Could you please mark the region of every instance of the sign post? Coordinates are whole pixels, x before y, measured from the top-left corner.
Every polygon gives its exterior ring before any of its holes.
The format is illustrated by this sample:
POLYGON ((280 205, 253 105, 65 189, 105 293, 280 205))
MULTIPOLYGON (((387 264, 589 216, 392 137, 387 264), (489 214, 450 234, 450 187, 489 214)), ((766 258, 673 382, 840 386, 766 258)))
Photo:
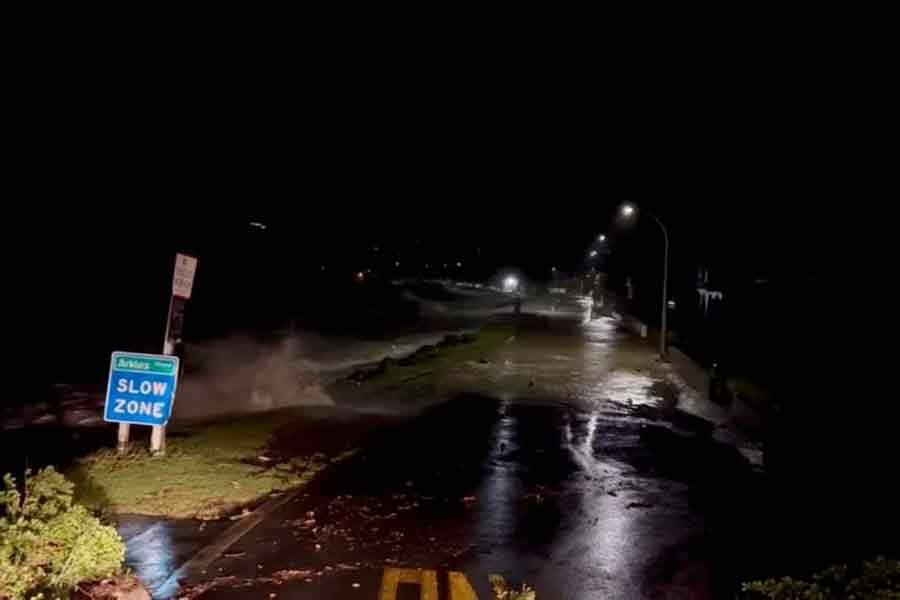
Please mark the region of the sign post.
POLYGON ((112 355, 103 420, 127 425, 134 424, 142 425, 163 426, 167 423, 171 415, 179 372, 179 358, 174 356, 119 352, 114 352, 112 355))
MULTIPOLYGON (((163 355, 171 356, 175 354, 176 346, 182 335, 185 303, 191 296, 194 278, 197 268, 198 260, 194 257, 178 253, 176 257, 171 294, 167 316, 166 327, 163 348, 163 355)), ((130 424, 134 423, 152 425, 150 449, 153 454, 160 455, 165 453, 165 426, 168 420, 168 414, 163 422, 140 421, 115 419, 105 419, 119 423, 118 436, 118 450, 120 454, 126 451, 130 435, 130 424)), ((173 396, 169 402, 169 414, 174 398, 174 384, 172 390, 173 396)), ((175 357, 176 371, 179 367, 179 358, 175 357)), ((112 373, 109 386, 113 386, 112 373)), ((109 402, 110 391, 108 391, 107 402, 109 402)))

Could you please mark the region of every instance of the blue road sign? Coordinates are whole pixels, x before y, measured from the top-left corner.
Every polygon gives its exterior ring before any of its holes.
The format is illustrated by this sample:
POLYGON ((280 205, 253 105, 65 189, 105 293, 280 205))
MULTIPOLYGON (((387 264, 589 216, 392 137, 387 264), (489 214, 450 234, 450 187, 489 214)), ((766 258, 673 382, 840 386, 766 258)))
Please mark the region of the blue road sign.
POLYGON ((113 352, 104 415, 104 421, 134 424, 162 426, 167 423, 171 415, 179 368, 179 360, 176 356, 113 352))

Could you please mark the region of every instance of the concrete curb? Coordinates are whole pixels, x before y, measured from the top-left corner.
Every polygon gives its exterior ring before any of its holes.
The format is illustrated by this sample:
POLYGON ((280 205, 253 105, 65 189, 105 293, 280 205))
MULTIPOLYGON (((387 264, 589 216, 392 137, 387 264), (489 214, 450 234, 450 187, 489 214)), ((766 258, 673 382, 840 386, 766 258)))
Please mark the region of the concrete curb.
POLYGON ((193 575, 199 574, 208 567, 233 545, 275 511, 296 498, 305 490, 307 486, 301 486, 269 500, 255 510, 249 515, 230 526, 215 540, 195 553, 193 557, 172 573, 167 580, 154 591, 154 596, 161 595, 165 597, 171 597, 178 588, 181 580, 193 575))
MULTIPOLYGON (((740 423, 760 419, 759 413, 736 397, 729 406, 722 406, 709 401, 709 374, 706 369, 675 346, 668 345, 669 361, 665 363, 666 379, 680 392, 676 409, 714 424, 714 436, 720 441, 733 446, 750 462, 759 469, 763 464, 763 453, 758 436, 751 435, 740 423)), ((649 330, 649 335, 645 336, 646 326, 634 317, 627 314, 618 314, 619 321, 626 330, 650 343, 658 342, 659 333, 655 330, 649 330)))

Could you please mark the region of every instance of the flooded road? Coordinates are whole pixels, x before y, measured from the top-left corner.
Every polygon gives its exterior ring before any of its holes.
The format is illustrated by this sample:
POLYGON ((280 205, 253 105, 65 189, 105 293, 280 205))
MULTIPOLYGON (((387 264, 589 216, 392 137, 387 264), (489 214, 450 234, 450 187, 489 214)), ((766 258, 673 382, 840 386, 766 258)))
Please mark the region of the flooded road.
POLYGON ((440 598, 450 597, 449 571, 468 582, 479 599, 491 598, 487 576, 495 574, 536 587, 539 598, 726 598, 735 590, 736 566, 747 557, 737 542, 754 521, 746 516, 758 475, 734 447, 716 442, 709 423, 677 411, 678 392, 672 388, 649 346, 622 333, 611 319, 589 319, 586 305, 550 300, 527 308, 516 333, 499 351, 481 361, 462 365, 436 383, 446 400, 413 418, 383 429, 354 457, 326 471, 304 493, 273 512, 220 557, 187 576, 187 593, 201 597, 378 598, 383 585, 402 582, 385 597, 416 598, 415 586, 402 583, 416 578, 428 588, 433 577, 440 598))

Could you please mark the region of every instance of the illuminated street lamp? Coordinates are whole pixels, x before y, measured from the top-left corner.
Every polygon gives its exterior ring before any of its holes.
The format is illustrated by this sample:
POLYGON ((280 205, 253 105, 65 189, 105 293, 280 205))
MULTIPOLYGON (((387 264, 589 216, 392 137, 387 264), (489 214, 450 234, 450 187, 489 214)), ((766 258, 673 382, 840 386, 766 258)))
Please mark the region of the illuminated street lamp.
MULTIPOLYGON (((664 242, 664 260, 662 290, 661 324, 660 347, 660 354, 661 358, 665 359, 667 355, 667 306, 668 308, 667 296, 669 238, 667 230, 660 219, 650 211, 645 210, 643 211, 658 224, 663 234, 664 242)), ((620 211, 622 216, 626 218, 630 218, 636 215, 637 209, 635 205, 628 203, 622 205, 620 211)))
POLYGON ((503 288, 504 292, 511 293, 516 292, 518 288, 519 284, 518 278, 512 275, 508 275, 503 281, 503 288))
POLYGON ((607 239, 605 234, 601 234, 598 238, 598 241, 601 242, 601 243, 606 241, 606 239, 607 239))
POLYGON ((591 250, 589 254, 590 257, 593 258, 597 256, 598 252, 597 250, 591 250))

